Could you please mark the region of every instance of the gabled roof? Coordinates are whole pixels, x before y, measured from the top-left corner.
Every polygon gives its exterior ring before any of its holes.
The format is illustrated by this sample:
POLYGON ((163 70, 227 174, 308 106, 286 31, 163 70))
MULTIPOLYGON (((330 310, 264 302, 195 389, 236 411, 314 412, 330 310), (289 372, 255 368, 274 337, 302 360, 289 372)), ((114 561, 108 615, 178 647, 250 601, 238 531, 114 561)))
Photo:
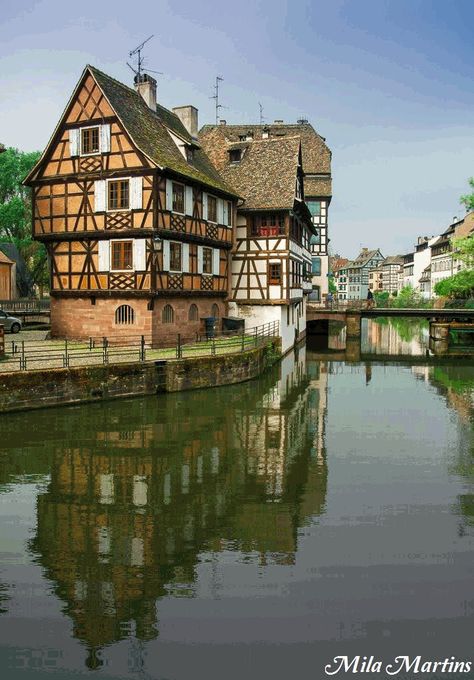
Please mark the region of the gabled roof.
POLYGON ((219 137, 221 145, 225 142, 229 148, 239 142, 244 145, 248 133, 252 134, 254 142, 263 140, 262 136, 264 132, 268 134, 270 139, 284 139, 290 137, 299 136, 302 146, 302 162, 305 175, 305 193, 307 197, 314 196, 332 196, 331 175, 331 162, 332 154, 323 137, 319 135, 310 123, 305 122, 294 124, 287 124, 279 123, 259 125, 204 125, 199 132, 199 139, 208 154, 218 170, 226 164, 225 156, 221 153, 216 152, 216 141, 219 137), (213 147, 213 154, 209 146, 213 147))
POLYGON ((273 210, 284 209, 293 209, 295 202, 295 193, 297 176, 300 159, 300 140, 298 136, 284 138, 259 140, 248 144, 240 162, 234 163, 230 161, 226 151, 227 161, 221 165, 221 173, 227 183, 241 196, 246 200, 243 209, 273 210))
POLYGON ((8 258, 6 254, 4 254, 0 249, 0 263, 5 264, 12 265, 15 263, 9 258, 8 258))
POLYGON ((382 266, 389 265, 402 265, 403 263, 403 256, 399 255, 394 255, 396 256, 388 256, 381 264, 382 266))
POLYGON ((382 257, 379 248, 374 250, 362 250, 356 259, 350 262, 345 268, 361 268, 365 266, 370 260, 378 254, 382 257))
MULTIPOLYGON (((76 88, 75 94, 87 75, 91 74, 134 143, 148 158, 153 164, 164 170, 168 170, 229 194, 233 194, 232 190, 227 186, 204 153, 192 138, 176 114, 158 104, 155 113, 135 90, 114 79, 93 66, 87 65, 76 88), (170 131, 195 149, 192 163, 188 163, 172 139, 168 131, 170 131)), ((46 157, 45 153, 25 181, 32 178, 36 170, 46 157)), ((64 118, 71 104, 66 107, 64 118)))

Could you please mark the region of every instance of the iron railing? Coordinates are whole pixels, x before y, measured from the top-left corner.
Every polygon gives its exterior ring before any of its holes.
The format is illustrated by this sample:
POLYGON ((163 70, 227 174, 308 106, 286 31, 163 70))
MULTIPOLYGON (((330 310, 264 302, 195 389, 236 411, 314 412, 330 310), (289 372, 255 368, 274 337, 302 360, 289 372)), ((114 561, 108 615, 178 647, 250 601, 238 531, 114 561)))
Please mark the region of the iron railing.
POLYGON ((36 299, 18 299, 16 300, 0 300, 0 309, 7 312, 28 313, 37 313, 50 311, 50 299, 44 299, 40 300, 36 299))
POLYGON ((10 372, 49 368, 64 368, 80 366, 127 362, 139 362, 163 360, 172 360, 202 356, 240 353, 266 344, 270 338, 279 336, 279 323, 275 321, 241 331, 227 331, 215 333, 213 337, 198 334, 192 339, 177 333, 173 340, 160 339, 149 335, 127 335, 103 337, 90 337, 87 341, 47 340, 40 342, 19 341, 15 338, 5 343, 5 356, 0 362, 0 372, 10 372))

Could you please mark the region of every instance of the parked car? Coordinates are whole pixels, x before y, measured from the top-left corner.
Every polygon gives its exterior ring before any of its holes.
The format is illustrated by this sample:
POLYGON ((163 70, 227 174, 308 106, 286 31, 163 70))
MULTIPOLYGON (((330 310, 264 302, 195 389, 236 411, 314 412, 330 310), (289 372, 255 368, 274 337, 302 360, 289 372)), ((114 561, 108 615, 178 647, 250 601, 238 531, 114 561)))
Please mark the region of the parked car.
POLYGON ((12 316, 7 312, 0 310, 0 325, 3 325, 5 331, 9 331, 12 333, 17 333, 21 330, 22 326, 22 322, 17 318, 12 316))

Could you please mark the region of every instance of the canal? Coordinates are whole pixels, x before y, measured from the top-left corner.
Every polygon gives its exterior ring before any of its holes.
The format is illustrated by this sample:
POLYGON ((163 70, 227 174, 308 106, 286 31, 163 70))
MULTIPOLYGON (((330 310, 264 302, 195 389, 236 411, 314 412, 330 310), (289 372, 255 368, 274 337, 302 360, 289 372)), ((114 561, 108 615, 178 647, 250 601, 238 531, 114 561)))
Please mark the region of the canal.
MULTIPOLYGON (((163 680, 320 679, 335 656, 373 656, 387 664, 400 654, 432 661, 452 658, 465 662, 472 653, 474 524, 473 465, 474 363, 464 359, 435 363, 410 362, 426 353, 427 331, 422 322, 364 321, 362 346, 375 360, 355 363, 332 360, 331 353, 344 348, 344 331, 333 329, 327 352, 305 345, 260 379, 232 387, 0 416, 0 667, 5 678, 150 678, 163 680), (377 362, 377 354, 407 355, 407 362, 377 362)), ((470 677, 460 671, 450 674, 425 673, 422 677, 470 677)), ((367 672, 362 677, 386 677, 383 673, 367 672)))

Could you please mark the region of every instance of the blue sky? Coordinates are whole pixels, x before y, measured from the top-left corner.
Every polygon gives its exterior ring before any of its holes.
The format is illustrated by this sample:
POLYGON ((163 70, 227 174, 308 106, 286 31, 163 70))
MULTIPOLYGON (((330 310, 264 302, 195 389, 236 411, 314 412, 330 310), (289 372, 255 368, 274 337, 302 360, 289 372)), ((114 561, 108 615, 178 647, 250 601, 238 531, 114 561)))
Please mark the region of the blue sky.
POLYGON ((91 63, 130 85, 132 75, 126 64, 128 52, 150 34, 156 34, 145 50, 149 68, 164 72, 158 81, 159 101, 169 107, 192 103, 199 108, 200 125, 214 120, 212 89, 216 74, 223 75, 221 102, 227 107, 220 114, 229 122, 258 122, 260 101, 267 121, 282 118, 289 123, 304 115, 326 139, 333 152, 334 196, 330 212, 330 234, 333 250, 353 258, 361 246, 380 247, 384 256, 410 250, 417 235, 432 235, 444 230, 453 216, 465 214, 458 197, 467 191, 467 177, 474 175, 474 128, 473 47, 474 3, 469 0, 306 0, 227 3, 223 0, 166 2, 162 0, 136 2, 84 0, 80 2, 3 0, 1 17, 0 72, 0 142, 27 150, 43 149, 85 64, 91 63))

